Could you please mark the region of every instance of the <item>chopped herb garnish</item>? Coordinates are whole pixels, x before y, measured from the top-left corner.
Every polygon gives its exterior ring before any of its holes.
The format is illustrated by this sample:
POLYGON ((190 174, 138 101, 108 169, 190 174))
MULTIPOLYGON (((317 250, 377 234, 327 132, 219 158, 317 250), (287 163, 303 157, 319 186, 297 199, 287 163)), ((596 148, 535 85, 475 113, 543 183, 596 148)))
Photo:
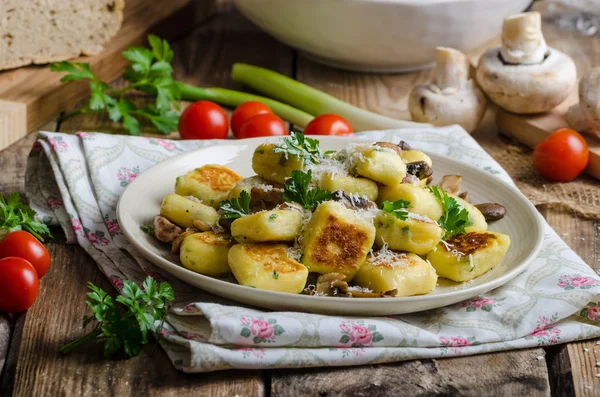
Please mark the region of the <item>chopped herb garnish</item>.
POLYGON ((438 199, 442 206, 443 212, 442 217, 438 220, 438 224, 444 229, 445 233, 443 239, 446 239, 454 234, 465 233, 465 228, 470 225, 469 214, 468 209, 462 208, 454 198, 449 196, 444 190, 434 186, 428 186, 428 188, 434 196, 438 199))
POLYGON ((272 222, 277 218, 277 214, 274 213, 274 214, 269 215, 268 221, 271 222, 272 222))
POLYGON ((411 207, 411 203, 406 200, 397 200, 392 202, 390 201, 386 201, 382 202, 380 208, 385 212, 389 213, 393 215, 400 220, 404 220, 408 219, 408 211, 405 209, 411 207))
POLYGON ((239 197, 228 200, 221 201, 219 204, 220 208, 223 213, 221 218, 228 219, 236 219, 248 215, 250 212, 249 205, 250 207, 250 196, 247 191, 242 191, 239 197))
POLYGON ((316 164, 320 164, 323 157, 320 150, 319 143, 317 139, 306 137, 302 132, 297 132, 288 137, 284 138, 282 144, 274 147, 273 152, 276 153, 284 153, 286 156, 291 155, 295 155, 302 159, 304 163, 309 162, 316 164))
POLYGON ((311 169, 306 172, 295 170, 291 172, 291 177, 286 182, 284 186, 284 199, 288 202, 296 202, 300 204, 305 208, 311 210, 315 208, 319 203, 326 201, 331 200, 333 194, 328 190, 323 190, 316 188, 308 188, 312 178, 312 173, 311 169))
POLYGON ((44 241, 44 238, 53 238, 47 226, 36 217, 36 212, 27 205, 22 203, 20 199, 20 194, 15 192, 7 195, 6 200, 0 193, 0 231, 9 233, 13 231, 24 230, 30 233, 40 241, 44 241))
POLYGON ((277 271, 273 270, 272 275, 272 276, 274 279, 278 279, 279 277, 279 273, 278 275, 277 271))
POLYGON ((153 225, 143 225, 139 228, 144 232, 148 234, 154 234, 154 229, 153 225))

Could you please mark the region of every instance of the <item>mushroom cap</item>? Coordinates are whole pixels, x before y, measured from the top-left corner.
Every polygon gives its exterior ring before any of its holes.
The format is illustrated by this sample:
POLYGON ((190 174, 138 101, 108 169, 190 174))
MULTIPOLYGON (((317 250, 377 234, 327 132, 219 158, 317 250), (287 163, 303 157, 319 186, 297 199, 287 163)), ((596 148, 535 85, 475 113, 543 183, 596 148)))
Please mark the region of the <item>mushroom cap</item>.
POLYGON ((514 65, 504 63, 500 56, 500 46, 496 46, 487 50, 481 57, 476 70, 476 79, 479 85, 492 101, 501 107, 509 111, 520 114, 529 114, 545 112, 555 107, 566 99, 576 80, 576 68, 572 59, 567 55, 553 48, 548 48, 548 56, 539 64, 514 65))
POLYGON ((430 84, 424 84, 416 86, 412 89, 409 98, 409 110, 413 121, 427 122, 437 126, 444 126, 458 124, 470 133, 479 125, 487 107, 487 101, 484 93, 474 84, 473 80, 468 80, 463 89, 448 88, 441 90, 436 85, 430 84))

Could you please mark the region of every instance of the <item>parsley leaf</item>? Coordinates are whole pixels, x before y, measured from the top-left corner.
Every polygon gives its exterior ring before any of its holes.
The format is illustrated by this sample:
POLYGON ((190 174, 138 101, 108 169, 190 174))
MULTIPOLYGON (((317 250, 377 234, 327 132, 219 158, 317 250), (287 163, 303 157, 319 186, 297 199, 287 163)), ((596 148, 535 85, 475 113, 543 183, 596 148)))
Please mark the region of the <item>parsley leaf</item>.
POLYGON ((174 299, 174 293, 172 288, 167 282, 157 283, 152 277, 147 277, 141 287, 127 279, 123 281, 122 295, 114 299, 100 288, 88 281, 88 287, 91 291, 86 294, 89 299, 85 302, 93 313, 83 318, 83 328, 94 322, 95 326, 91 332, 65 345, 58 350, 62 353, 66 353, 91 340, 104 340, 104 355, 109 357, 121 349, 130 357, 138 355, 147 341, 147 332, 157 332, 157 321, 164 319, 170 302, 174 299))
POLYGON ((242 191, 238 198, 233 198, 229 200, 224 200, 219 203, 219 207, 223 213, 222 218, 227 219, 236 219, 248 215, 250 212, 250 196, 247 191, 242 191))
POLYGON ((309 162, 316 164, 320 164, 323 157, 320 149, 319 142, 317 139, 306 137, 302 132, 297 132, 288 137, 284 138, 282 145, 276 146, 273 150, 274 153, 283 153, 287 155, 295 155, 302 159, 304 163, 309 162))
POLYGON ((154 226, 149 224, 148 225, 144 225, 140 226, 140 230, 148 234, 154 234, 154 226))
POLYGON ((306 172, 295 170, 291 172, 291 177, 285 182, 284 189, 284 200, 288 202, 296 202, 300 204, 305 208, 311 210, 315 208, 319 203, 326 201, 331 200, 333 194, 328 190, 323 190, 315 188, 308 188, 312 178, 312 173, 311 169, 306 172))
POLYGON ((90 79, 90 101, 79 110, 62 116, 62 120, 77 114, 92 112, 107 112, 111 120, 115 122, 121 122, 124 128, 132 135, 140 135, 140 118, 148 119, 160 132, 167 134, 177 129, 177 124, 179 116, 175 110, 180 110, 177 101, 181 98, 180 85, 172 77, 173 69, 170 63, 174 54, 166 40, 162 40, 156 36, 150 35, 148 39, 151 49, 130 46, 121 54, 130 62, 123 77, 129 84, 123 88, 114 90, 96 76, 91 70, 89 64, 64 61, 50 65, 50 71, 66 73, 60 80, 64 82, 90 79), (155 102, 142 108, 137 107, 124 94, 131 90, 137 90, 155 95, 155 102))
POLYGON ((0 193, 0 232, 7 234, 13 231, 20 230, 24 230, 30 233, 39 240, 43 242, 45 238, 53 238, 47 226, 36 217, 36 212, 27 205, 22 203, 19 194, 15 192, 7 195, 6 199, 0 193))
POLYGON ((443 240, 455 234, 461 233, 465 233, 465 227, 470 226, 469 214, 468 210, 461 207, 455 199, 447 194, 444 190, 439 188, 436 186, 429 186, 427 187, 434 196, 438 199, 442 206, 443 212, 442 217, 438 220, 438 224, 444 229, 445 233, 443 240))
POLYGON ((406 200, 397 200, 392 202, 390 201, 383 201, 380 207, 383 211, 391 214, 400 220, 404 220, 408 219, 408 212, 405 208, 411 208, 411 203, 406 200))

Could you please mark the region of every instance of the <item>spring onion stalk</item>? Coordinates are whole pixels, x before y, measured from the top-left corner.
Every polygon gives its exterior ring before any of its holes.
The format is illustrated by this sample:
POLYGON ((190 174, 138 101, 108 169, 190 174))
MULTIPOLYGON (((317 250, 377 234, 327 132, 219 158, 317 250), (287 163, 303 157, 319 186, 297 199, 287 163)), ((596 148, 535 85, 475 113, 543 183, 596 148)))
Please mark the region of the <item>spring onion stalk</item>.
POLYGON ((310 114, 275 100, 256 95, 246 93, 222 88, 202 88, 182 83, 179 86, 182 100, 192 101, 205 100, 213 101, 222 105, 234 108, 243 103, 249 101, 258 101, 270 107, 273 112, 283 119, 297 126, 304 128, 314 117, 310 114))
POLYGON ((296 108, 314 115, 332 113, 344 117, 352 126, 354 131, 364 131, 380 129, 409 128, 431 126, 428 124, 390 118, 364 110, 304 84, 275 72, 255 66, 236 62, 233 66, 231 77, 233 81, 240 83, 262 94, 286 103, 296 108))

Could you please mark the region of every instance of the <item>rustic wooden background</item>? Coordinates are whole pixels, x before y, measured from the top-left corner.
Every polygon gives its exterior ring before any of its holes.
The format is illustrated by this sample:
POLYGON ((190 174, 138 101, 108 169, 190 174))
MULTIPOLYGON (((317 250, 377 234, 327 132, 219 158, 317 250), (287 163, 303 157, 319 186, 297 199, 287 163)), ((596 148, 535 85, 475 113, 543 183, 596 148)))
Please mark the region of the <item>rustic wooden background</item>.
MULTIPOLYGON (((59 229, 53 231, 57 239, 47 244, 52 257, 53 267, 43 280, 37 302, 28 312, 14 316, 0 315, 0 395, 37 396, 78 395, 243 396, 368 396, 391 395, 422 396, 445 395, 479 396, 492 394, 499 396, 600 396, 600 380, 596 364, 600 359, 600 348, 594 340, 549 347, 463 357, 346 368, 294 369, 266 371, 230 371, 186 376, 174 369, 161 349, 149 345, 139 357, 129 360, 108 360, 103 358, 100 346, 88 346, 65 356, 58 355, 57 348, 81 332, 81 320, 87 309, 84 303, 87 281, 91 281, 109 291, 112 286, 97 269, 95 263, 79 246, 66 245, 59 229)), ((431 71, 409 74, 374 75, 343 72, 318 65, 261 32, 234 10, 229 0, 206 0, 201 23, 192 31, 174 41, 176 78, 202 86, 231 87, 229 72, 233 62, 241 61, 260 65, 288 75, 359 106, 393 117, 407 117, 407 94, 413 85, 430 80, 431 71)), ((580 218, 569 212, 540 208, 542 214, 572 248, 594 269, 600 268, 600 222, 580 218)), ((545 33, 549 43, 574 57, 581 73, 600 61, 600 38, 562 29, 552 21, 545 21, 545 33)), ((24 191, 23 185, 26 157, 35 137, 31 134, 0 154, 0 192, 24 191)), ((86 131, 113 131, 118 127, 102 116, 86 115, 70 119, 62 123, 50 122, 44 130, 67 132, 86 131)), ((484 123, 474 135, 486 150, 496 156, 507 149, 509 141, 498 135, 490 113, 484 123)))

